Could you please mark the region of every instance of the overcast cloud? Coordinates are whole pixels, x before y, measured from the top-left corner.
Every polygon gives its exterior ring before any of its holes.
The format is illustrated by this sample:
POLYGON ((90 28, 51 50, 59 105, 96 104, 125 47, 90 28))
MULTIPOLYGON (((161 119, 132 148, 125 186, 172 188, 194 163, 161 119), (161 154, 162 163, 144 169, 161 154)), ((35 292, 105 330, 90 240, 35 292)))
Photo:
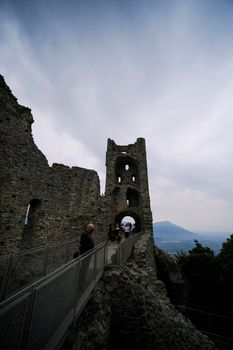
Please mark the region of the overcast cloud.
POLYGON ((33 134, 36 143, 51 164, 57 162, 72 166, 80 166, 97 170, 101 180, 101 191, 104 192, 105 180, 105 155, 108 138, 114 139, 117 144, 134 143, 138 137, 146 138, 151 203, 154 221, 169 220, 190 230, 233 231, 233 136, 233 97, 233 2, 224 0, 142 1, 119 0, 41 1, 6 1, 0 0, 0 71, 20 103, 31 108, 34 117, 33 134))

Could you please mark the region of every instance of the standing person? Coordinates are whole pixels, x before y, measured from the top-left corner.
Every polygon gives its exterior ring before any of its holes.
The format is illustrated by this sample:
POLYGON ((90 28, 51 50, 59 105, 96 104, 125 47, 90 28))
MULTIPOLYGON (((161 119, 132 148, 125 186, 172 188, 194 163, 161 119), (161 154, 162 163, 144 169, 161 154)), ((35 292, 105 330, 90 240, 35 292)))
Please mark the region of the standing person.
POLYGON ((118 223, 117 224, 116 222, 114 231, 115 233, 116 240, 119 244, 122 238, 120 230, 118 223))
POLYGON ((127 222, 124 228, 124 232, 125 238, 128 238, 130 233, 130 228, 127 222))
MULTIPOLYGON (((92 235, 92 234, 94 230, 94 225, 91 223, 89 223, 86 228, 85 232, 81 234, 79 247, 80 255, 86 254, 89 251, 94 248, 94 241, 92 235)), ((90 255, 91 256, 84 257, 81 262, 81 266, 79 271, 80 275, 79 282, 79 288, 80 292, 84 291, 88 286, 89 282, 88 275, 90 276, 91 266, 89 266, 91 261, 92 256, 90 255)))
POLYGON ((115 238, 114 227, 115 229, 114 224, 110 223, 112 224, 109 224, 109 229, 108 234, 109 242, 111 245, 113 241, 115 241, 116 236, 115 238))
POLYGON ((94 230, 94 225, 91 223, 90 222, 87 226, 86 230, 85 232, 81 234, 80 240, 79 251, 80 251, 80 255, 84 254, 90 250, 94 248, 94 241, 92 237, 92 234, 94 230))

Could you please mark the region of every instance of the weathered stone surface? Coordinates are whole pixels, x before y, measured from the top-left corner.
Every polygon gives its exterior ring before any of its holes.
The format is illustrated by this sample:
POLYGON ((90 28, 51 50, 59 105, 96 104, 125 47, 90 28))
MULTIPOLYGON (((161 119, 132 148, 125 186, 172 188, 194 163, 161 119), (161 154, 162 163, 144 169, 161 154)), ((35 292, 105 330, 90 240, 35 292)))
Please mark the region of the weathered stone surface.
POLYGON ((215 349, 214 344, 194 327, 191 322, 175 309, 167 295, 167 291, 163 282, 158 279, 152 255, 153 246, 150 234, 142 236, 141 240, 136 244, 133 255, 126 264, 122 268, 117 270, 113 269, 106 270, 102 279, 99 283, 91 300, 85 309, 78 323, 76 330, 77 334, 76 341, 73 345, 73 350, 82 349, 130 349, 134 350, 143 349, 150 350, 155 349, 168 350, 175 349, 180 350, 195 349, 215 349), (100 343, 102 347, 98 347, 100 343))
POLYGON ((40 245, 49 242, 54 242, 77 238, 88 222, 93 222, 96 227, 95 231, 98 243, 104 239, 107 231, 106 214, 104 210, 104 200, 100 195, 99 177, 96 171, 77 167, 70 167, 59 164, 54 164, 50 168, 45 157, 39 150, 33 140, 31 129, 33 119, 30 109, 19 105, 17 101, 5 83, 3 77, 0 76, 0 202, 0 254, 14 252, 18 250, 40 245), (27 208, 31 203, 28 226, 24 224, 27 208))

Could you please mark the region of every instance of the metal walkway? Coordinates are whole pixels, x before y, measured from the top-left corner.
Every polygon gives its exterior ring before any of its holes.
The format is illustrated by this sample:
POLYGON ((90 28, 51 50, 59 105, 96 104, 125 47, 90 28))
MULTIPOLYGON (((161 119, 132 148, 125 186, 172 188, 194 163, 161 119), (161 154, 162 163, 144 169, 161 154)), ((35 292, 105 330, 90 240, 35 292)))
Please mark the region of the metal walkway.
MULTIPOLYGON (((6 350, 23 349, 21 350, 59 349, 63 342, 72 323, 76 321, 87 303, 96 284, 102 276, 105 266, 122 266, 131 254, 134 244, 139 238, 141 234, 135 234, 120 244, 109 246, 105 242, 100 244, 90 252, 74 260, 73 259, 46 275, 45 265, 48 264, 48 254, 42 269, 45 275, 17 292, 13 293, 0 303, 0 348, 6 350)), ((9 286, 10 279, 9 275, 4 274, 3 282, 9 286)), ((8 261, 6 268, 9 274, 9 266, 11 262, 8 261)), ((18 264, 21 268, 18 272, 22 271, 22 265, 18 264)), ((9 288, 4 288, 5 293, 9 288)))

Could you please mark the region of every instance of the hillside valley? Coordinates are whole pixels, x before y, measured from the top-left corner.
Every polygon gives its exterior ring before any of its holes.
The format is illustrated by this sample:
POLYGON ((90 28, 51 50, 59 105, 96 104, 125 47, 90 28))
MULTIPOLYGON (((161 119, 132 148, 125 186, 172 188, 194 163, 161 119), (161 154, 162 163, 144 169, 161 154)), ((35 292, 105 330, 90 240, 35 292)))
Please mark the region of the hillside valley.
POLYGON ((216 254, 220 251, 222 244, 230 235, 230 233, 222 232, 200 232, 196 233, 188 230, 180 226, 174 224, 169 221, 161 221, 153 224, 153 231, 154 241, 157 246, 170 254, 174 254, 180 251, 187 251, 194 248, 195 244, 194 240, 198 240, 202 245, 207 246, 213 250, 216 254))

